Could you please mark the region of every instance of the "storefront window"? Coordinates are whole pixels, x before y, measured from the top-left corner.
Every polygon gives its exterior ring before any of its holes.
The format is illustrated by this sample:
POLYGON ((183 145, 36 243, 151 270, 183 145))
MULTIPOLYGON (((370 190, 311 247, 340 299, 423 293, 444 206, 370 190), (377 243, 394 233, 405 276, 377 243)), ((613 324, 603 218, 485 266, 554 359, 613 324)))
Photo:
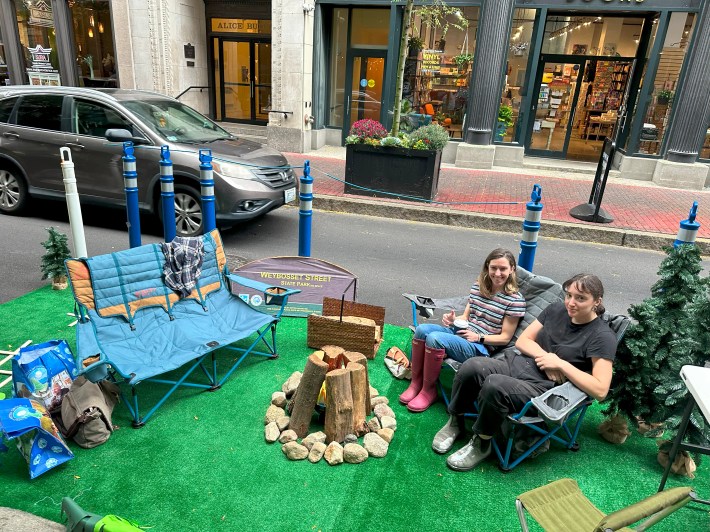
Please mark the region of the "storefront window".
POLYGON ((475 52, 475 39, 479 21, 479 7, 462 7, 453 14, 448 16, 449 28, 428 26, 416 12, 413 21, 413 35, 410 41, 409 56, 405 65, 405 76, 403 90, 403 98, 409 101, 414 112, 431 116, 433 122, 437 122, 447 128, 452 138, 462 138, 463 123, 468 99, 472 65, 475 52), (459 29, 454 26, 460 25, 461 21, 467 22, 467 27, 459 29))
POLYGON ((329 90, 329 102, 328 125, 335 127, 343 127, 345 97, 343 88, 345 84, 348 23, 348 17, 349 13, 347 8, 337 8, 333 10, 333 21, 332 25, 333 29, 331 46, 329 90))
POLYGON ((653 84, 652 97, 644 110, 639 110, 644 115, 644 123, 639 140, 638 152, 642 154, 658 155, 669 120, 681 70, 688 48, 688 44, 693 33, 696 15, 678 12, 671 15, 661 54, 660 60, 653 84))
POLYGON ((115 55, 109 6, 109 0, 76 0, 69 3, 74 30, 75 47, 79 86, 92 87, 117 87, 115 55))
POLYGON ((511 142, 517 138, 520 109, 522 98, 521 91, 525 86, 527 75, 527 67, 536 12, 532 9, 515 9, 509 44, 505 82, 501 99, 501 111, 499 115, 509 117, 508 123, 499 124, 495 139, 496 141, 511 142), (511 121, 513 125, 508 125, 511 121))
POLYGON ((548 54, 602 56, 615 57, 635 57, 643 22, 643 18, 602 16, 575 16, 550 14, 546 21, 542 53, 548 54))
POLYGON ((53 16, 50 2, 42 0, 14 0, 17 16, 18 32, 23 51, 24 66, 28 82, 33 85, 61 85, 60 72, 57 49, 53 16))
POLYGON ((710 159, 710 123, 708 126, 704 140, 704 142, 699 155, 700 159, 710 159))

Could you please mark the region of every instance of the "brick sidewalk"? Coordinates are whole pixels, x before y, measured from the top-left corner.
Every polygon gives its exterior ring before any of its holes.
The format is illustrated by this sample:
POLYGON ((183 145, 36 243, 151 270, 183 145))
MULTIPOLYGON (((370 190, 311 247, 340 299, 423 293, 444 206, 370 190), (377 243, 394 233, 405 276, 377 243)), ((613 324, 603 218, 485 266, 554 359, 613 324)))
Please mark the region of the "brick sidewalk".
MULTIPOLYGON (((442 208, 511 216, 522 218, 534 184, 542 186, 542 223, 547 220, 671 235, 677 235, 680 221, 687 218, 693 201, 698 201, 698 221, 701 225, 698 236, 704 238, 710 238, 710 220, 703 214, 710 211, 710 191, 691 191, 654 186, 621 184, 610 178, 607 183, 602 206, 615 220, 608 224, 596 224, 575 219, 568 214, 570 209, 588 200, 592 184, 592 179, 568 179, 535 174, 540 170, 534 170, 528 175, 497 171, 464 169, 447 167, 441 169, 436 200, 442 202, 521 202, 514 205, 431 205, 432 209, 442 208)), ((341 159, 293 153, 286 153, 286 157, 294 166, 301 166, 306 159, 310 160, 311 174, 314 179, 314 194, 347 197, 343 192, 344 184, 331 178, 326 173, 343 180, 345 171, 345 161, 341 159)), ((398 203, 423 204, 390 199, 381 199, 398 203)))

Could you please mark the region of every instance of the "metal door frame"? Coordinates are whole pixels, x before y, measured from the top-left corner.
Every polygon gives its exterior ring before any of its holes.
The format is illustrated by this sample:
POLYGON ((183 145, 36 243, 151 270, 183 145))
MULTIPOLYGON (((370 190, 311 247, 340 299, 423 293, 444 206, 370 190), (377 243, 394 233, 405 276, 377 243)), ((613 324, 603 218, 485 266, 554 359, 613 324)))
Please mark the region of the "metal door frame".
MULTIPOLYGON (((349 135, 350 126, 351 98, 352 94, 353 66, 354 57, 369 58, 381 58, 384 60, 382 76, 383 92, 383 96, 385 95, 384 86, 386 78, 387 56, 387 49, 374 49, 350 48, 347 53, 346 64, 345 86, 343 89, 343 96, 344 100, 343 105, 344 109, 343 116, 342 139, 343 145, 346 137, 349 135)), ((385 105, 383 102, 380 109, 380 114, 379 121, 383 123, 382 117, 385 110, 385 105)))

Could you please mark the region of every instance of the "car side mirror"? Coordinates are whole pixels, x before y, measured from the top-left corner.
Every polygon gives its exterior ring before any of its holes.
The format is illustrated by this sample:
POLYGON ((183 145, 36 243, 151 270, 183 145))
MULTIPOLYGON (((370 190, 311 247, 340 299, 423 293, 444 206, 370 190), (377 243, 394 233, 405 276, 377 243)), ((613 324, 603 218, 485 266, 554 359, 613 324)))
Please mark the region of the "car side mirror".
POLYGON ((147 140, 141 137, 134 137, 131 132, 125 129, 116 128, 106 129, 105 138, 111 142, 121 142, 132 141, 135 145, 144 144, 148 144, 147 140))

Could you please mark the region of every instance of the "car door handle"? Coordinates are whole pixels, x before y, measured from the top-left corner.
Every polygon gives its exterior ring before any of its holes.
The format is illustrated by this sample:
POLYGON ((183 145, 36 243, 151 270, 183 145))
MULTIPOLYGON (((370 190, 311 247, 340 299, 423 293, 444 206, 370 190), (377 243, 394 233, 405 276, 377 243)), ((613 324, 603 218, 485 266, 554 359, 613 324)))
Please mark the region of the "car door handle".
POLYGON ((20 135, 16 133, 12 132, 5 132, 4 134, 3 132, 3 137, 10 138, 19 139, 20 137, 20 135))
POLYGON ((68 142, 64 145, 73 148, 80 149, 84 149, 85 146, 81 144, 77 143, 68 142))

